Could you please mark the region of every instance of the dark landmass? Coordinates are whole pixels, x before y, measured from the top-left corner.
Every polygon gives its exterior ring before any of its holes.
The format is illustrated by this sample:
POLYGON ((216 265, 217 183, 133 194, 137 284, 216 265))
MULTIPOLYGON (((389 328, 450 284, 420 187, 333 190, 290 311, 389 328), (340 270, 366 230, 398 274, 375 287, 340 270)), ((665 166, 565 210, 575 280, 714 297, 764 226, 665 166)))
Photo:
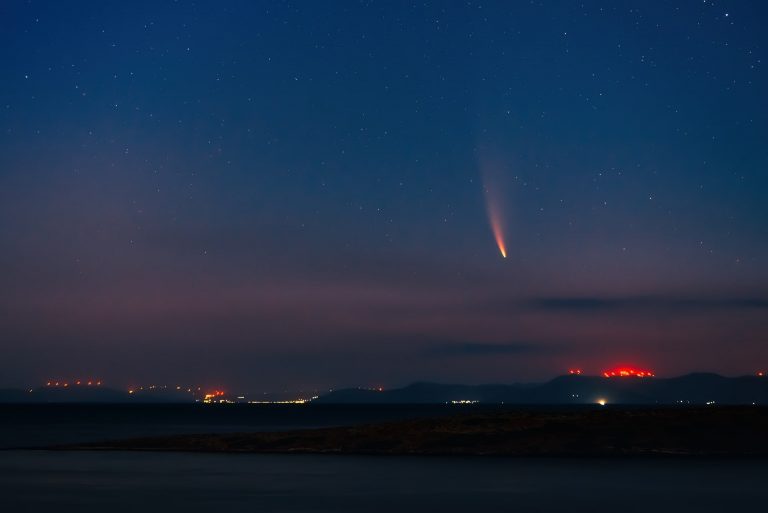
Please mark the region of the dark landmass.
MULTIPOLYGON (((454 401, 470 401, 486 404, 531 405, 577 405, 594 404, 602 400, 610 404, 639 405, 702 405, 714 403, 724 405, 768 405, 768 377, 753 376, 727 377, 709 373, 696 373, 673 378, 605 378, 600 376, 569 375, 557 377, 545 383, 525 384, 465 385, 426 383, 415 383, 403 388, 382 391, 358 388, 337 390, 316 398, 312 403, 323 404, 442 404, 454 401)), ((190 403, 195 401, 195 395, 170 389, 144 390, 133 393, 102 387, 42 387, 31 390, 0 390, 0 403, 190 403)), ((266 394, 253 397, 263 401, 274 399, 266 394)), ((219 398, 237 401, 234 395, 219 398)))
POLYGON ((448 417, 296 431, 229 434, 212 434, 143 438, 54 448, 73 450, 121 450, 241 453, 299 453, 400 455, 585 456, 768 456, 768 408, 755 407, 660 408, 606 408, 563 411, 528 411, 460 414, 448 417))
POLYGON ((67 388, 61 387, 41 387, 28 390, 10 389, 0 389, 0 403, 26 404, 49 403, 107 403, 111 404, 128 403, 187 403, 194 402, 194 397, 190 394, 173 390, 149 391, 142 391, 131 394, 127 391, 119 390, 106 387, 72 386, 67 388))
POLYGON ((328 404, 431 404, 459 401, 476 401, 480 403, 531 404, 594 404, 601 400, 614 404, 672 405, 677 404, 703 405, 710 403, 738 405, 768 404, 768 378, 759 376, 727 377, 709 373, 697 373, 673 378, 607 378, 595 376, 571 375, 561 376, 542 384, 484 385, 473 386, 426 383, 415 383, 404 388, 380 391, 368 389, 348 389, 335 391, 320 397, 314 402, 328 404))

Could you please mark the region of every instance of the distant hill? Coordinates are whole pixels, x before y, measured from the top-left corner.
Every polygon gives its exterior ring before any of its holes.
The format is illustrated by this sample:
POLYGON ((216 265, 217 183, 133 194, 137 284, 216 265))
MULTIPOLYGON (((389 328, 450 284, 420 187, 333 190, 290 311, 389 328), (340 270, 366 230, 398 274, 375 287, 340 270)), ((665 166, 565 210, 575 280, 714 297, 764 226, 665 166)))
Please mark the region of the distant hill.
POLYGON ((130 394, 125 391, 102 387, 71 386, 73 387, 42 387, 30 390, 6 389, 0 389, 0 403, 154 403, 161 402, 178 403, 195 401, 190 394, 173 391, 147 391, 130 394))
POLYGON ((453 401, 476 401, 480 403, 533 404, 594 404, 604 401, 609 404, 708 404, 768 404, 768 378, 752 376, 730 378, 710 373, 697 373, 674 378, 600 377, 594 376, 573 375, 561 376, 542 384, 486 385, 465 385, 426 383, 415 383, 403 388, 381 391, 366 389, 342 389, 322 396, 313 402, 324 404, 424 404, 449 403, 453 401))

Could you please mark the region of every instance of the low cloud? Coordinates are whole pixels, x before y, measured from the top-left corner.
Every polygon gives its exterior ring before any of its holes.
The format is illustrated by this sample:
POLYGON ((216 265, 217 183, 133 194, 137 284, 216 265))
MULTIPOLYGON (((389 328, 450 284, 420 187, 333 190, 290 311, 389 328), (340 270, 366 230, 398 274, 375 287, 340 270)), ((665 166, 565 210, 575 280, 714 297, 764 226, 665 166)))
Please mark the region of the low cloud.
POLYGON ((427 355, 432 356, 450 357, 473 356, 510 355, 530 355, 545 352, 552 348, 539 344, 524 342, 496 343, 451 342, 431 345, 426 351, 427 355))
POLYGON ((663 312, 674 312, 729 309, 768 309, 768 299, 756 298, 674 298, 659 296, 644 296, 639 297, 559 297, 539 298, 523 301, 522 306, 526 309, 557 312, 593 312, 617 310, 629 310, 663 312))

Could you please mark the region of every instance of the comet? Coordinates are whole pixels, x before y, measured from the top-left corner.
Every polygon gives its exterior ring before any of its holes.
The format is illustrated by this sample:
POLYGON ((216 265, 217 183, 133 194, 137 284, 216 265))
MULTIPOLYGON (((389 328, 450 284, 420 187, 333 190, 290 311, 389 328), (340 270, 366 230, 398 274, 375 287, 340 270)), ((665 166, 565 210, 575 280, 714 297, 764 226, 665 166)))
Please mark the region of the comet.
POLYGON ((486 161, 481 164, 481 171, 487 214, 491 230, 495 241, 502 258, 507 258, 507 245, 505 239, 506 228, 504 211, 500 193, 501 188, 499 182, 501 177, 498 172, 496 166, 490 165, 486 161))
POLYGON ((506 259, 507 255, 506 245, 504 240, 502 218, 499 207, 498 209, 495 204, 487 200, 487 211, 492 232, 496 243, 502 257, 506 259))

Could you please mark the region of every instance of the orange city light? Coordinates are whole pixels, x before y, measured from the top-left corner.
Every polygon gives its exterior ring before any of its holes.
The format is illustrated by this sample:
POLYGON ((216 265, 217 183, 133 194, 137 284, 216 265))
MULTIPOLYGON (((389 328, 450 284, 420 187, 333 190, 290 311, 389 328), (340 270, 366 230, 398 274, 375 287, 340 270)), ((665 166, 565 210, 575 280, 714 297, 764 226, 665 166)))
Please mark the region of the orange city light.
POLYGON ((215 398, 217 397, 221 397, 225 395, 225 392, 221 390, 214 390, 214 391, 204 394, 204 401, 210 401, 215 398))
POLYGON ((580 375, 582 374, 582 370, 577 368, 573 369, 569 369, 568 373, 571 375, 580 375))

